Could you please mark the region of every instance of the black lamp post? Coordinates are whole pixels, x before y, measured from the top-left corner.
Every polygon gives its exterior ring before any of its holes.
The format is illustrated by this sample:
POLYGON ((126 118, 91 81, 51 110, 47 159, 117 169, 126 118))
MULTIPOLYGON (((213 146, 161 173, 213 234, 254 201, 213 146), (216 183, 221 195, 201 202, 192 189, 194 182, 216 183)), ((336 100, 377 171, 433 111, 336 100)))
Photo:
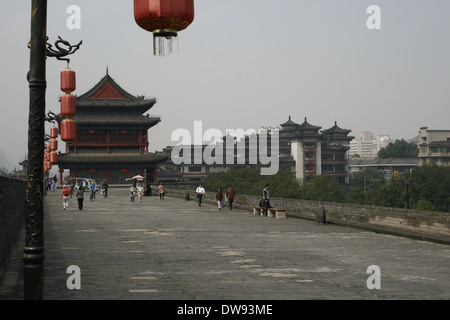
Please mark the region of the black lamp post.
POLYGON ((44 192, 44 171, 43 162, 45 143, 45 123, 46 119, 45 112, 46 104, 45 100, 46 84, 46 56, 53 56, 60 60, 66 60, 61 58, 75 52, 80 47, 81 41, 77 46, 73 47, 61 38, 55 43, 58 50, 53 50, 51 45, 47 44, 46 28, 47 20, 47 0, 32 0, 31 17, 30 62, 30 69, 27 76, 29 84, 29 117, 28 140, 28 160, 29 166, 28 171, 26 197, 26 207, 25 228, 26 234, 23 259, 24 263, 24 299, 38 300, 43 298, 44 260, 44 230, 43 226, 44 216, 43 198, 44 192), (69 49, 63 49, 57 44, 64 43, 69 49))
POLYGON ((44 171, 43 167, 45 126, 45 103, 46 81, 46 40, 47 6, 47 0, 32 0, 31 27, 30 52, 30 68, 28 76, 30 100, 29 109, 28 150, 29 168, 27 180, 26 201, 26 218, 25 222, 26 234, 23 261, 24 259, 24 299, 42 299, 43 293, 43 282, 44 244, 43 213, 44 171))

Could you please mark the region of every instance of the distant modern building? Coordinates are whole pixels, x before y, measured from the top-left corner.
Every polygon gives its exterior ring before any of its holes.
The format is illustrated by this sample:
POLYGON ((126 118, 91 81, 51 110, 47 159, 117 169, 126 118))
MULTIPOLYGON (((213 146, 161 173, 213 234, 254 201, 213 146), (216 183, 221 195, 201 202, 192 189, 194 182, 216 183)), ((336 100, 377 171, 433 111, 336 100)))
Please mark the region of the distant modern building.
POLYGON ((435 163, 442 166, 450 167, 450 130, 430 130, 426 127, 421 127, 419 134, 419 153, 420 165, 427 164, 435 163))
POLYGON ((353 139, 350 143, 350 149, 349 154, 351 158, 355 158, 357 154, 360 159, 375 159, 378 153, 382 148, 387 147, 390 142, 392 142, 389 135, 378 135, 375 137, 374 132, 364 131, 361 134, 359 139, 353 139))
POLYGON ((68 170, 71 177, 91 178, 99 182, 105 180, 110 184, 120 184, 127 183, 126 179, 136 175, 142 175, 150 182, 157 182, 156 169, 158 165, 168 159, 168 155, 161 153, 152 153, 148 152, 149 142, 148 130, 160 122, 160 118, 151 116, 145 113, 157 103, 155 98, 149 99, 133 96, 120 87, 107 73, 91 90, 76 98, 76 114, 74 118, 77 128, 77 140, 72 143, 66 143, 66 153, 58 155, 58 164, 62 181, 63 171, 68 170))

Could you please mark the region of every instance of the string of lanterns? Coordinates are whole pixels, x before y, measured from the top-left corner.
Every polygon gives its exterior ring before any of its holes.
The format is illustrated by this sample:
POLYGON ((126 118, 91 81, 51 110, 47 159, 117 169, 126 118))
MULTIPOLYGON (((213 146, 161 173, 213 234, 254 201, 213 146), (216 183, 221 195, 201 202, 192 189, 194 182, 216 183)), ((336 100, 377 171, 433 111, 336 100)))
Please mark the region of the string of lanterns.
POLYGON ((60 114, 63 119, 60 124, 60 130, 56 126, 50 127, 50 142, 46 147, 46 151, 44 154, 44 173, 45 173, 51 170, 53 164, 58 162, 57 148, 58 150, 58 140, 57 140, 59 132, 61 136, 61 140, 67 143, 75 142, 77 137, 76 130, 76 122, 72 119, 76 114, 76 97, 70 93, 76 90, 76 72, 68 68, 61 72, 61 84, 60 88, 64 93, 60 99, 60 114))

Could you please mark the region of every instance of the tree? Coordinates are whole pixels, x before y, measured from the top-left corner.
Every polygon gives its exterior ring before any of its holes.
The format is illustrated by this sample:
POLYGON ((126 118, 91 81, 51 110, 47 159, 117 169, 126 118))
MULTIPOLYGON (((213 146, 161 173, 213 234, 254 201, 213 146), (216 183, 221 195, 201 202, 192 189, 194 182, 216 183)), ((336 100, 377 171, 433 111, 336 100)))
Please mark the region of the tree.
POLYGON ((412 181, 411 193, 411 202, 417 206, 430 208, 431 205, 434 210, 448 211, 450 203, 450 173, 448 168, 433 164, 431 165, 426 165, 415 167, 409 177, 410 181, 412 181))
POLYGON ((335 178, 324 175, 320 175, 315 177, 312 183, 304 181, 302 184, 300 191, 301 195, 301 199, 318 201, 337 202, 342 202, 345 198, 345 193, 343 189, 339 187, 339 183, 335 178))
POLYGON ((381 148, 377 155, 377 157, 381 159, 392 158, 418 158, 418 148, 416 144, 408 142, 403 139, 397 140, 393 143, 389 143, 387 147, 381 148))
POLYGON ((383 182, 384 180, 384 175, 383 173, 371 168, 366 168, 360 172, 356 172, 351 174, 349 184, 353 187, 357 187, 364 191, 366 191, 368 188, 371 182, 376 181, 383 182))
POLYGON ((293 175, 288 171, 281 169, 274 175, 264 176, 260 174, 260 166, 255 167, 249 167, 241 168, 231 167, 228 171, 224 172, 209 174, 206 179, 206 185, 210 191, 215 191, 220 188, 224 191, 229 187, 227 186, 232 185, 237 194, 257 195, 262 197, 262 191, 267 183, 270 185, 270 195, 274 197, 293 198, 299 198, 300 190, 300 185, 293 175))

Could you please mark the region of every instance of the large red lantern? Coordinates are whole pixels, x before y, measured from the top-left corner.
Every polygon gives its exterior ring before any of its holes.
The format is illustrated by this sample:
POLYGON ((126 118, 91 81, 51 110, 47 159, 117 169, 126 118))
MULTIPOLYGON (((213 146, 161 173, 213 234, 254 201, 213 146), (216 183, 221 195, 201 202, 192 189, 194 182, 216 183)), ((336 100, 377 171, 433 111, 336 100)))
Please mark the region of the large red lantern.
POLYGON ((59 132, 57 127, 55 126, 54 126, 50 128, 50 138, 55 139, 58 137, 59 132))
POLYGON ((156 53, 157 43, 159 46, 159 55, 164 55, 164 39, 169 39, 169 51, 171 52, 172 49, 171 42, 177 36, 177 32, 185 29, 194 21, 194 0, 134 0, 134 14, 136 23, 142 28, 153 33, 154 56, 156 53), (158 38, 158 44, 156 41, 158 38))
POLYGON ((68 93, 72 92, 76 90, 76 72, 70 69, 66 69, 62 71, 61 72, 61 89, 63 92, 68 93))
POLYGON ((75 121, 69 119, 65 119, 61 121, 61 140, 65 141, 66 142, 72 142, 76 141, 76 125, 75 121))
POLYGON ((52 151, 56 151, 58 148, 58 140, 54 139, 51 139, 50 142, 50 150, 52 151))
POLYGON ((61 106, 61 116, 66 117, 71 117, 75 116, 76 112, 76 99, 74 95, 70 94, 65 94, 60 98, 61 106))
POLYGON ((52 151, 50 154, 50 160, 49 160, 51 164, 56 164, 58 161, 58 156, 56 152, 52 151))

